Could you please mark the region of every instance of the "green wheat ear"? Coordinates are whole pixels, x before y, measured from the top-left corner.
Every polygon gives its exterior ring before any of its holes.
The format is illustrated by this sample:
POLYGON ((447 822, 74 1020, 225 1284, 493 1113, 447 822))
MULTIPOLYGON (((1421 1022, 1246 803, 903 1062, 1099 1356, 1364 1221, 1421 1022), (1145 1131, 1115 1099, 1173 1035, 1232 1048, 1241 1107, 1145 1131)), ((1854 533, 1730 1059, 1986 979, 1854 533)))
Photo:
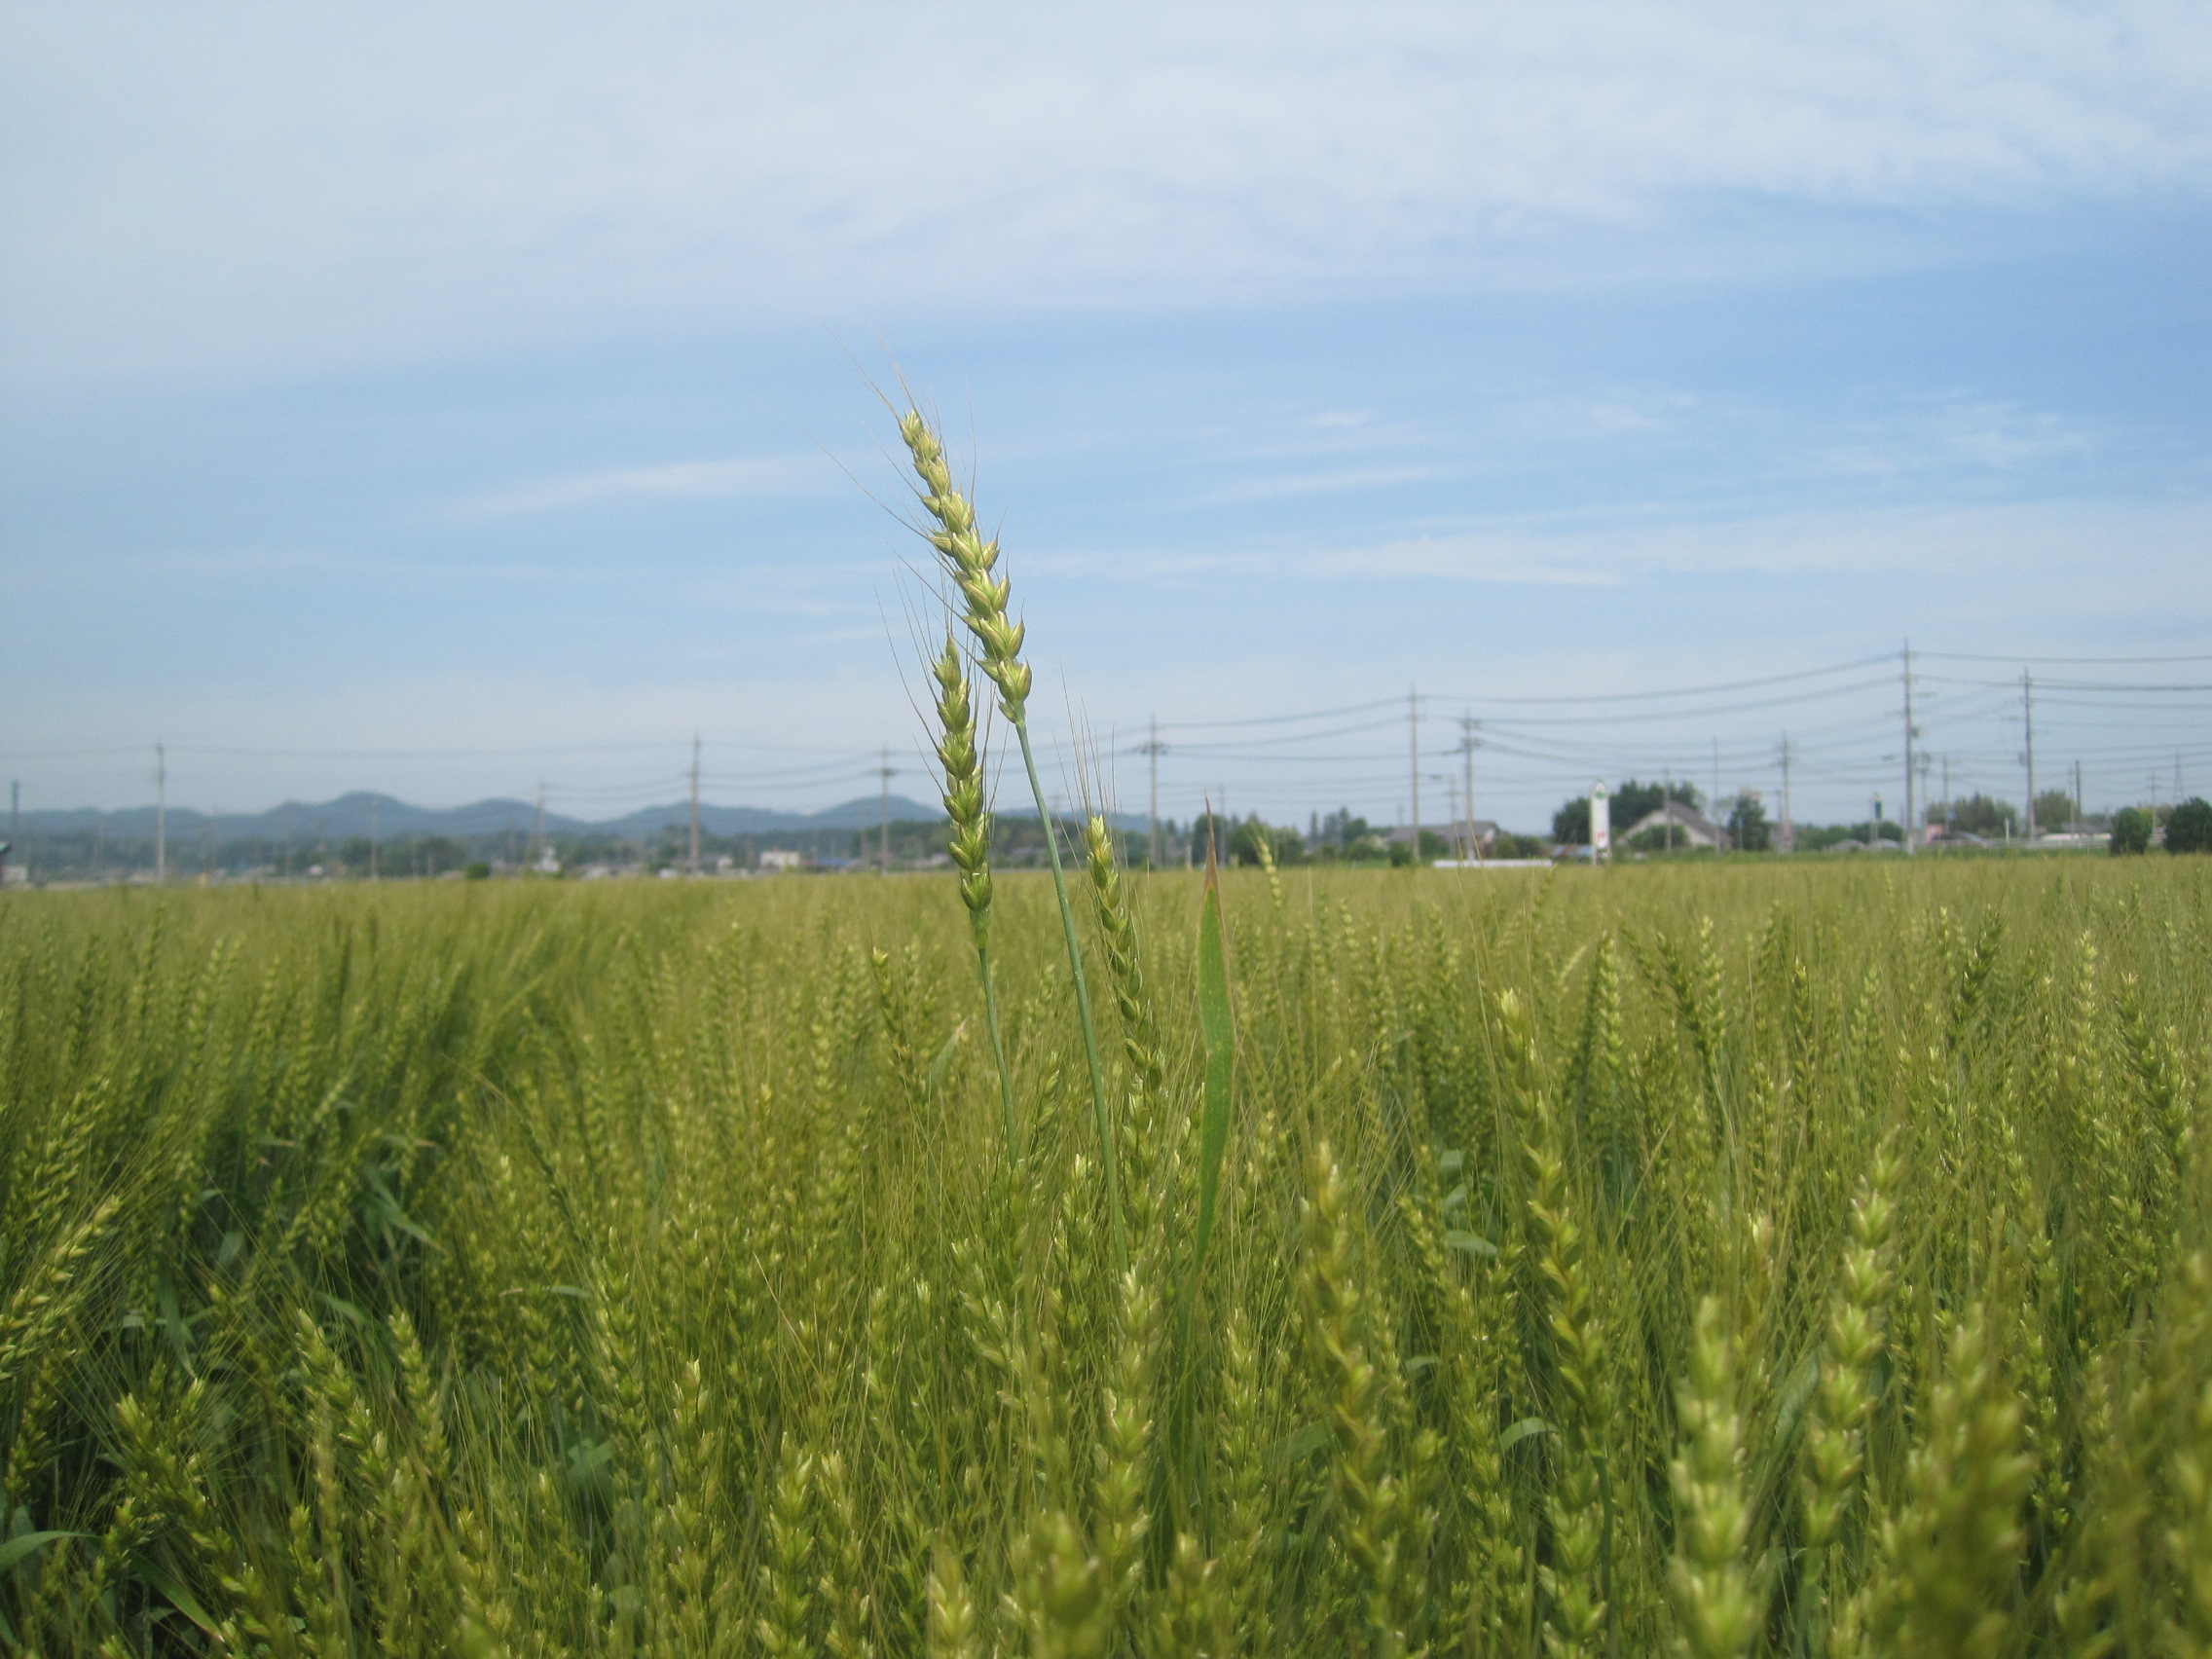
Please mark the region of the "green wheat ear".
POLYGON ((1010 720, 1022 725, 1031 682, 1031 671, 1019 660, 1026 628, 1009 617, 1010 580, 994 574, 999 556, 998 542, 982 540, 976 529, 972 505, 953 486, 940 440, 919 411, 910 409, 901 420, 901 433, 911 454, 914 468, 928 488, 921 501, 940 528, 927 534, 963 597, 965 621, 980 646, 982 670, 1000 688, 1002 709, 1010 720))
POLYGON ((1129 1262, 1127 1231, 1120 1190, 1116 1145, 1083 958, 1059 851, 1058 837, 1037 769, 1025 716, 1032 672, 1019 658, 1026 629, 1009 616, 1011 582, 995 573, 1000 552, 996 541, 984 541, 977 531, 973 506, 953 485, 940 441, 919 411, 910 407, 899 424, 914 468, 926 488, 919 499, 938 528, 925 533, 962 597, 964 621, 977 645, 980 667, 999 688, 1001 710, 1015 732, 1042 830, 1059 911, 1084 1047, 1118 1269, 1125 1272, 1129 1262))
POLYGON ((969 913, 973 936, 978 950, 987 946, 991 904, 990 831, 985 808, 982 760, 969 691, 966 664, 949 630, 941 652, 930 667, 937 688, 940 734, 936 746, 943 776, 941 797, 952 829, 947 852, 961 872, 960 895, 969 913))
POLYGON ((991 888, 989 818, 985 807, 982 757, 970 695, 966 662, 948 629, 942 651, 930 667, 936 684, 940 731, 936 748, 943 774, 941 796, 951 827, 947 852, 961 872, 959 893, 968 911, 985 1005, 986 1021, 1000 1087, 1009 1163, 1018 1160, 1018 1142, 1010 1071, 1006 1059, 989 947, 991 888))

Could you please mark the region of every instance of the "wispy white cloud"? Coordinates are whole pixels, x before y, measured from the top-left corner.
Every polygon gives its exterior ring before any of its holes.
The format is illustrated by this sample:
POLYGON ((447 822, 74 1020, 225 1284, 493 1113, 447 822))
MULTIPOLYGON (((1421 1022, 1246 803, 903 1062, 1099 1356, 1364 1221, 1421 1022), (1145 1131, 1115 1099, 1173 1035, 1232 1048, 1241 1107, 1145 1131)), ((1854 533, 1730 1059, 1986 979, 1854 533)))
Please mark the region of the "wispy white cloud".
POLYGON ((628 499, 703 499, 761 498, 810 493, 824 488, 826 463, 782 457, 740 457, 723 459, 589 470, 559 477, 533 480, 472 497, 461 503, 461 510, 470 516, 504 516, 548 513, 628 499))
POLYGON ((1486 535, 1421 536, 1352 549, 1333 550, 1303 555, 1288 563, 1298 574, 1324 579, 1371 579, 1446 578, 1454 581, 1502 585, 1600 587, 1620 585, 1628 577, 1593 564, 1572 562, 1577 548, 1549 545, 1541 538, 1507 532, 1486 535))
POLYGON ((1106 13, 977 4, 733 10, 701 2, 614 11, 580 4, 300 10, 250 4, 10 9, 0 20, 0 94, 12 112, 0 204, 17 236, 4 292, 18 350, 51 366, 411 350, 662 318, 990 306, 1368 291, 1480 280, 1570 283, 1847 257, 1807 216, 1852 214, 1857 254, 1943 239, 1943 218, 2159 193, 2201 202, 2212 165, 2212 37, 2197 7, 2158 0, 2114 12, 2037 0, 1772 10, 1724 0, 1605 0, 1532 9, 1406 0, 1362 6, 1142 3, 1106 13))
POLYGON ((1666 428, 1698 402, 1690 392, 1641 395, 1625 393, 1597 397, 1534 399, 1503 410, 1500 424, 1520 438, 1555 442, 1591 442, 1650 433, 1666 428))
POLYGON ((1810 459, 1813 471, 1840 477, 1891 480, 1942 472, 2009 473, 2029 462, 2048 462, 2086 456, 2115 437, 2080 419, 2008 403, 1955 398, 1922 402, 1817 448, 1810 459))
POLYGON ((1503 453, 1581 451, 1589 447, 1647 438, 1675 428, 1699 400, 1690 392, 1619 390, 1593 396, 1504 399, 1475 410, 1450 426, 1359 409, 1268 415, 1249 426, 1210 432, 1205 445, 1216 481, 1194 493, 1193 501, 1214 506, 1460 481, 1499 471, 1503 453))
POLYGON ((1297 580, 1318 588, 1348 581, 1391 585, 1432 579, 1477 584, 1614 588, 1689 576, 1791 576, 1913 572, 2040 583, 2098 566, 2122 546, 2140 579, 2183 580, 2169 595, 2181 607, 2212 602, 2212 566, 2201 553, 2212 541, 2212 501, 2191 499, 2137 504, 2072 500, 1956 506, 1867 507, 1692 516, 1665 503, 1500 517, 1422 534, 1322 545, 1289 545, 1233 550, 1152 548, 1091 552, 1060 550, 1030 555, 1025 564, 1068 580, 1111 573, 1173 581, 1297 580))
POLYGON ((1357 467, 1283 469, 1267 475, 1242 478, 1202 491, 1194 499, 1205 504, 1225 504, 1378 490, 1400 486, 1440 482, 1466 476, 1476 469, 1467 462, 1452 463, 1403 463, 1357 467))

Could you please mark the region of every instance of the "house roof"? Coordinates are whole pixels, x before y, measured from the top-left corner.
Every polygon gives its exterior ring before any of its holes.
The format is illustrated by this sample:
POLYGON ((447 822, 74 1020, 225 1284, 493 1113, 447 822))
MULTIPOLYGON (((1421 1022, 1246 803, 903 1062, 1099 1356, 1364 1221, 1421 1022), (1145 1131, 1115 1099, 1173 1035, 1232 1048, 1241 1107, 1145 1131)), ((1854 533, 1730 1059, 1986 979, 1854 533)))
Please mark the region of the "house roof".
POLYGON ((1715 845, 1723 837, 1720 828, 1694 808, 1680 801, 1669 800, 1618 833, 1625 837, 1640 833, 1647 829, 1662 828, 1671 821, 1689 833, 1711 839, 1715 845))

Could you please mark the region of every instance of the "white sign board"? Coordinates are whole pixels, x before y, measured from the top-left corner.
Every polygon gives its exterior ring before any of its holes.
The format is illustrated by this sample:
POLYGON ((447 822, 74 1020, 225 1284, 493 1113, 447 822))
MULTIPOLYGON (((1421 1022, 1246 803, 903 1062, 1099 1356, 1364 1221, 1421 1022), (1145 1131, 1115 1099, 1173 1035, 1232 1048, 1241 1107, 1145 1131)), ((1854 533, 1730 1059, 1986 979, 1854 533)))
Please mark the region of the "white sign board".
POLYGON ((1594 784, 1590 797, 1590 833, 1594 859, 1604 859, 1610 855, 1609 792, 1602 781, 1594 784))

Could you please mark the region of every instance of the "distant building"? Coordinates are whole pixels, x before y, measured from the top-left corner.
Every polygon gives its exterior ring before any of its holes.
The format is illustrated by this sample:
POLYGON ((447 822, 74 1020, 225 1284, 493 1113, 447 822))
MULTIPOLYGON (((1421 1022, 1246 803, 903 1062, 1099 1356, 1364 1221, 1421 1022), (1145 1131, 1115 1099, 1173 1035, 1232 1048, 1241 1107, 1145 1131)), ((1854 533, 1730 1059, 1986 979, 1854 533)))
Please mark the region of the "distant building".
POLYGON ((773 873, 791 871, 801 868, 804 863, 803 856, 794 850, 770 849, 761 852, 758 856, 758 868, 763 873, 773 873))
POLYGON ((1633 841, 1646 830, 1665 830, 1672 823, 1677 843, 1688 847, 1719 848, 1727 844, 1725 831, 1694 808, 1678 800, 1669 800, 1630 827, 1620 837, 1623 842, 1633 841))

